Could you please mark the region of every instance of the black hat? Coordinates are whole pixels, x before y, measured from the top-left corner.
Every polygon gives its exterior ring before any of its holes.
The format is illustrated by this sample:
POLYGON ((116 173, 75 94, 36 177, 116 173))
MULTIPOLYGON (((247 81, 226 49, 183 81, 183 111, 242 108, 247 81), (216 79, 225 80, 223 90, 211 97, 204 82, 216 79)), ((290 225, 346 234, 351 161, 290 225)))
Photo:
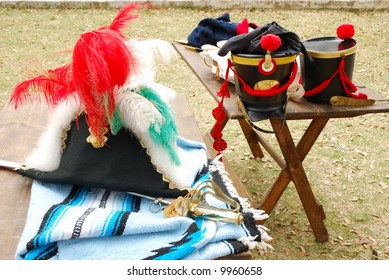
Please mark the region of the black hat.
POLYGON ((228 40, 221 48, 217 54, 221 56, 225 56, 230 50, 232 54, 243 54, 264 55, 266 54, 266 50, 262 48, 260 42, 262 37, 268 34, 272 34, 276 35, 281 39, 281 43, 280 47, 272 52, 272 55, 289 56, 297 54, 301 51, 301 43, 299 38, 297 34, 291 32, 279 25, 275 21, 264 25, 255 29, 249 33, 245 34, 238 35, 228 40))
POLYGON ((299 38, 295 33, 291 32, 274 22, 272 22, 256 29, 249 33, 236 36, 228 40, 219 51, 218 55, 223 56, 230 52, 234 63, 234 68, 236 92, 239 97, 240 105, 244 114, 247 113, 247 117, 253 122, 271 118, 285 118, 285 110, 287 97, 286 92, 288 86, 292 83, 297 72, 297 65, 295 61, 296 56, 302 51, 306 53, 299 38), (270 62, 270 70, 264 69, 263 65, 270 62))
MULTIPOLYGON (((96 149, 91 144, 86 141, 90 134, 85 116, 81 115, 78 120, 72 122, 70 130, 66 132, 63 151, 58 168, 51 171, 43 171, 32 168, 26 169, 16 169, 19 174, 42 181, 42 182, 78 185, 90 188, 102 188, 110 190, 132 192, 155 197, 175 197, 187 193, 178 189, 173 189, 169 187, 170 182, 157 169, 152 163, 149 155, 136 136, 130 130, 122 128, 116 135, 110 135, 103 147, 96 149)), ((197 175, 200 176, 201 172, 197 175)))

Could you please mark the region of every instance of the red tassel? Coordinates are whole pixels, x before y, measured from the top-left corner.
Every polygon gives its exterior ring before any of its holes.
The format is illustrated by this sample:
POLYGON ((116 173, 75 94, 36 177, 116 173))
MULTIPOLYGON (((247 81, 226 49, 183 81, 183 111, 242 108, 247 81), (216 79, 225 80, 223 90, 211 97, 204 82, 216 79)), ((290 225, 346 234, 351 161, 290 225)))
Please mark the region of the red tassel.
MULTIPOLYGON (((222 123, 225 117, 225 114, 223 108, 224 98, 230 98, 229 85, 228 81, 229 71, 232 66, 232 61, 228 58, 228 67, 227 67, 224 81, 217 95, 222 98, 221 99, 217 107, 213 109, 212 114, 216 121, 212 130, 211 135, 214 139, 213 148, 218 152, 217 155, 218 155, 227 148, 227 142, 223 138, 222 129, 223 131, 222 123)), ((219 160, 222 161, 221 157, 219 160)))
POLYGON ((224 81, 219 91, 218 93, 217 91, 217 96, 221 97, 225 97, 229 98, 230 96, 229 87, 228 89, 229 84, 228 81, 229 71, 232 66, 232 62, 229 58, 228 61, 228 65, 226 70, 225 77, 224 81))
MULTIPOLYGON (((227 148, 227 142, 222 138, 223 136, 222 130, 223 130, 222 124, 225 117, 225 114, 223 108, 224 96, 223 96, 217 107, 212 110, 212 114, 214 118, 216 121, 212 130, 211 135, 214 138, 213 147, 217 152, 217 156, 218 155, 227 148)), ((220 161, 222 160, 220 157, 220 161)))
POLYGON ((343 57, 342 59, 339 66, 339 77, 344 89, 348 95, 352 97, 352 98, 361 99, 366 99, 368 98, 366 94, 362 93, 356 93, 358 89, 352 82, 348 77, 345 71, 344 70, 344 66, 345 62, 343 57))
POLYGON ((348 77, 345 71, 344 72, 344 67, 345 63, 344 58, 342 58, 339 64, 338 68, 332 76, 328 79, 322 82, 320 85, 313 89, 305 92, 304 96, 308 97, 317 94, 326 88, 330 83, 333 78, 339 73, 339 79, 342 85, 344 90, 347 94, 353 98, 362 99, 366 99, 369 97, 365 94, 361 92, 357 94, 356 92, 358 89, 352 82, 348 77))
POLYGON ((217 91, 217 96, 221 97, 225 97, 229 98, 230 96, 230 94, 228 86, 228 82, 229 81, 225 80, 222 85, 219 91, 218 93, 217 91))

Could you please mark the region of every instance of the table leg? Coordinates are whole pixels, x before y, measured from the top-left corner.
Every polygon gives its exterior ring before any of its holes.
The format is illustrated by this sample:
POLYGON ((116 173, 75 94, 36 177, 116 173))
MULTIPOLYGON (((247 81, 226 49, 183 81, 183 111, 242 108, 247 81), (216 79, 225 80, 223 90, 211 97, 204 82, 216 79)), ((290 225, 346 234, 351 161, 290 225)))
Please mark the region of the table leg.
POLYGON ((308 218, 317 240, 323 242, 328 240, 328 233, 323 221, 325 217, 323 209, 316 199, 313 193, 303 167, 302 162, 315 142, 328 121, 328 119, 317 119, 313 120, 301 139, 297 147, 295 147, 293 140, 288 127, 282 120, 274 119, 270 120, 274 130, 277 131, 276 136, 287 165, 284 167, 273 186, 262 203, 261 208, 268 213, 271 212, 291 180, 293 181, 308 218))
POLYGON ((286 165, 285 161, 282 156, 280 156, 278 152, 272 147, 260 133, 261 132, 256 131, 257 140, 279 166, 280 168, 284 168, 285 164, 286 165))
POLYGON ((247 122, 245 119, 238 119, 240 125, 244 135, 247 141, 253 155, 255 159, 261 158, 265 157, 258 142, 256 133, 253 129, 247 122))
MULTIPOLYGON (((256 133, 255 132, 251 126, 243 119, 238 119, 240 126, 248 144, 255 159, 264 157, 264 155, 258 142, 256 133)), ((222 126, 221 128, 223 132, 223 130, 230 118, 228 117, 226 112, 224 112, 224 118, 222 121, 222 126)), ((213 127, 210 132, 211 136, 215 127, 213 127)))

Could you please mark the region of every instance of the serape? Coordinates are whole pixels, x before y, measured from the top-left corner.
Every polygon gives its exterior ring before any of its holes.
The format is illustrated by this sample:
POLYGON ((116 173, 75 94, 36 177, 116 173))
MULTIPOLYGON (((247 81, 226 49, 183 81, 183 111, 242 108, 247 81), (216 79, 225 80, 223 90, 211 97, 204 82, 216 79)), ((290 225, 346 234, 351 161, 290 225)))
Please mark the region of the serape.
MULTIPOLYGON (((238 196, 234 187, 223 167, 222 161, 214 160, 209 162, 209 172, 199 180, 213 179, 221 187, 224 192, 233 198, 239 200, 244 214, 244 222, 240 225, 214 221, 208 219, 184 217, 165 218, 160 208, 153 200, 124 192, 117 192, 99 188, 91 189, 82 186, 53 184, 48 184, 35 180, 32 185, 31 198, 26 225, 17 248, 16 259, 87 260, 107 259, 112 260, 150 260, 213 259, 257 248, 264 251, 272 247, 266 242, 271 239, 268 235, 265 227, 256 225, 255 220, 268 217, 263 211, 252 209, 244 199, 238 196)), ((209 202, 219 207, 223 207, 217 200, 209 202)))

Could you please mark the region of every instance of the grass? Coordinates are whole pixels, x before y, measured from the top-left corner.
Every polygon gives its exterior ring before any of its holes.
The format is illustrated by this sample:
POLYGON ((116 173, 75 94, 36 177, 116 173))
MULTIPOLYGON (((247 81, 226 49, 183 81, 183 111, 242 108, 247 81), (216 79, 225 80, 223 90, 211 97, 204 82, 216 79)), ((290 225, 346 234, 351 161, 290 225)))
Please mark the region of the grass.
MULTIPOLYGON (((274 252, 264 255, 254 254, 258 259, 389 259, 389 203, 389 168, 389 121, 388 114, 376 114, 347 119, 331 120, 304 162, 314 193, 323 205, 327 218, 325 222, 331 239, 322 245, 316 242, 293 185, 289 186, 266 223, 273 238, 274 252)), ((110 23, 118 11, 111 9, 18 9, 0 8, 0 25, 2 32, 0 39, 0 108, 4 106, 14 85, 24 79, 25 66, 36 58, 46 68, 51 68, 69 61, 71 53, 61 52, 72 49, 80 34, 110 23)), ((300 12, 285 10, 252 10, 230 10, 232 21, 239 21, 246 17, 252 22, 259 24, 275 21, 290 30, 295 32, 303 39, 325 36, 333 36, 337 25, 347 22, 355 25, 358 47, 353 78, 367 87, 380 92, 384 99, 389 99, 389 82, 388 29, 388 11, 358 11, 304 10, 300 12)), ((219 16, 223 11, 166 8, 155 10, 141 10, 141 19, 132 22, 126 34, 130 37, 140 39, 160 38, 169 41, 176 39, 185 39, 202 18, 219 16)), ((224 132, 229 147, 226 153, 236 172, 256 200, 260 201, 278 174, 278 166, 268 157, 258 161, 253 159, 237 122, 229 122, 224 132)), ((216 104, 182 60, 177 60, 173 65, 159 69, 158 80, 188 97, 200 128, 204 132, 210 129, 213 123, 210 113, 216 104)), ((297 140, 308 122, 302 121, 289 123, 292 133, 297 140)), ((265 135, 271 143, 276 143, 273 135, 265 135)))

